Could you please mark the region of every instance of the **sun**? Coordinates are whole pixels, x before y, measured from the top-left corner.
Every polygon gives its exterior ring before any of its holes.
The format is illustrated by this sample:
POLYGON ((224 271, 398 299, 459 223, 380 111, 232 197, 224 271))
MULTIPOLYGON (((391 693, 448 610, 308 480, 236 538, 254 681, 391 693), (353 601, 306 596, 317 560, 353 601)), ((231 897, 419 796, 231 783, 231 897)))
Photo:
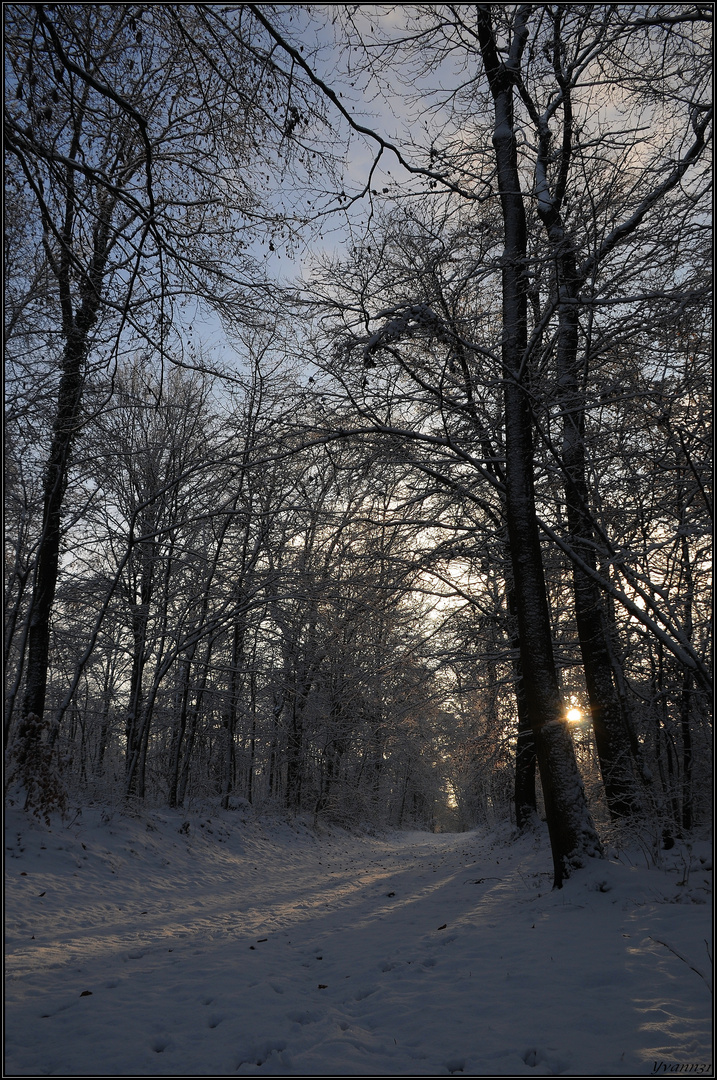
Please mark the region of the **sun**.
POLYGON ((566 715, 569 722, 574 723, 579 723, 582 719, 582 714, 581 710, 575 707, 571 707, 568 711, 566 715))

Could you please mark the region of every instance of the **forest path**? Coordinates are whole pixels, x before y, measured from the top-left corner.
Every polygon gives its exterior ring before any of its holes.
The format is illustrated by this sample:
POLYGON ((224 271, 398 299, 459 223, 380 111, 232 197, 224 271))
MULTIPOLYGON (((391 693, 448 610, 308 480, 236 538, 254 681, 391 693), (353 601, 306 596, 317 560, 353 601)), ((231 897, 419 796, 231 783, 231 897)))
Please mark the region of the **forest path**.
POLYGON ((654 874, 611 863, 596 863, 559 893, 551 892, 547 849, 530 836, 498 845, 496 835, 407 833, 374 838, 334 832, 319 839, 301 824, 235 824, 226 817, 193 821, 188 833, 179 832, 180 819, 167 814, 141 820, 117 819, 109 826, 23 832, 8 838, 7 1048, 15 1074, 98 1075, 327 1075, 568 1074, 587 1070, 613 1075, 650 1072, 653 1059, 699 1061, 709 1045, 709 997, 698 976, 654 939, 662 938, 696 959, 708 911, 665 903, 654 874))

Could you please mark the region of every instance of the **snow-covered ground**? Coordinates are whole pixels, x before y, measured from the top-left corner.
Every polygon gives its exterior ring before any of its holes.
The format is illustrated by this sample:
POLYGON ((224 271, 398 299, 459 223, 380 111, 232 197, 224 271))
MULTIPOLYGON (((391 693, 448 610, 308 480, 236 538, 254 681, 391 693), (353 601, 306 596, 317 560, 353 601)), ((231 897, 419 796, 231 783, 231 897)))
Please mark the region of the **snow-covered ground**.
POLYGON ((708 840, 665 853, 661 869, 640 845, 591 864, 559 891, 551 891, 550 856, 545 836, 512 837, 508 831, 434 835, 421 832, 357 835, 236 812, 182 813, 148 811, 137 818, 87 809, 71 823, 54 822, 51 830, 11 808, 6 817, 6 1075, 277 1075, 281 1076, 562 1075, 643 1075, 676 1071, 711 1075, 711 848, 708 840))

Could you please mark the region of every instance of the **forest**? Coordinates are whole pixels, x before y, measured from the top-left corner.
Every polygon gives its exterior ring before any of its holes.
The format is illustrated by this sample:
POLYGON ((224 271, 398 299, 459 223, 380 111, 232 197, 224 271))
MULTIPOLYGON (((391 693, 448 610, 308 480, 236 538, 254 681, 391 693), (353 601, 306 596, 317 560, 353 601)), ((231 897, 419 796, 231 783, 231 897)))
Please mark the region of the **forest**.
POLYGON ((78 805, 266 807, 327 822, 458 831, 483 823, 547 821, 557 886, 616 829, 649 828, 667 846, 709 818, 712 796, 711 4, 179 5, 175 4, 5 4, 5 797, 42 817, 78 805))

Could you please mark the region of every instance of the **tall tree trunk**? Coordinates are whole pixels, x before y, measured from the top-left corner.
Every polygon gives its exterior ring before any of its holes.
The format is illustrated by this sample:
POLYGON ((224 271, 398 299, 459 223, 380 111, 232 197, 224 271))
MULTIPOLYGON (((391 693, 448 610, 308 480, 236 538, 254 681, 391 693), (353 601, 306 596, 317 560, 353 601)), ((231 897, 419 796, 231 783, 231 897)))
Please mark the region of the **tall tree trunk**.
POLYGON ((76 436, 84 385, 84 368, 88 346, 87 334, 90 326, 75 325, 69 334, 64 351, 57 409, 49 454, 45 469, 42 532, 38 549, 32 593, 27 652, 25 693, 23 709, 25 715, 32 713, 39 717, 44 715, 48 672, 50 633, 50 619, 57 585, 61 536, 61 514, 66 489, 71 450, 76 436))
POLYGON ((237 718, 239 706, 239 696, 244 677, 239 674, 243 659, 245 628, 243 619, 235 622, 233 636, 230 684, 229 705, 224 723, 225 727, 226 745, 223 766, 221 807, 227 810, 229 803, 229 798, 234 785, 236 748, 235 747, 235 737, 237 718))
POLYGON ((107 748, 110 723, 110 710, 112 698, 112 688, 114 672, 112 663, 109 659, 105 671, 101 702, 102 700, 102 709, 100 719, 100 732, 95 773, 96 777, 102 777, 104 770, 104 759, 107 748))
POLYGON ((256 670, 252 669, 250 676, 250 699, 251 723, 249 758, 247 776, 247 799, 250 804, 254 801, 254 772, 256 765, 256 743, 257 721, 257 679, 256 670))
POLYGON ((190 687, 190 680, 194 657, 197 646, 195 642, 190 648, 182 663, 184 669, 181 681, 181 693, 179 709, 173 726, 170 753, 168 805, 172 808, 179 807, 178 795, 183 746, 187 728, 188 706, 190 687))
MULTIPOLYGON (((585 401, 578 370, 579 326, 577 301, 584 280, 578 273, 574 243, 565 229, 561 213, 573 136, 570 88, 562 76, 557 74, 563 95, 564 124, 560 170, 553 195, 548 188, 549 161, 554 149, 546 118, 531 107, 539 142, 536 170, 537 211, 546 231, 555 272, 558 301, 558 330, 556 355, 557 395, 562 417, 562 442, 561 459, 568 525, 572 547, 589 568, 596 571, 597 538, 590 511, 585 452, 585 401)), ((614 819, 642 812, 643 806, 628 725, 614 678, 615 656, 610 648, 608 619, 604 599, 594 579, 573 562, 572 569, 575 615, 597 752, 609 811, 614 819)), ((556 44, 560 36, 561 11, 554 13, 556 44)))
POLYGON ((182 765, 176 799, 177 806, 183 807, 189 783, 191 771, 192 757, 198 729, 200 712, 207 685, 212 657, 216 642, 216 637, 211 637, 208 642, 205 656, 201 663, 200 673, 197 679, 194 704, 189 713, 186 725, 186 734, 182 765))
POLYGON ((554 661, 548 603, 536 516, 533 471, 532 417, 529 401, 529 366, 525 363, 527 346, 527 280, 525 270, 527 247, 526 222, 517 164, 517 149, 513 108, 513 89, 527 35, 528 5, 517 10, 509 59, 504 63, 498 57, 488 6, 481 6, 476 13, 480 48, 495 107, 494 145, 502 210, 505 244, 502 273, 503 361, 506 458, 506 509, 516 603, 521 663, 526 693, 526 705, 535 741, 553 857, 555 887, 560 887, 565 877, 588 855, 600 854, 600 845, 588 809, 562 701, 554 661))
MULTIPOLYGON (((595 581, 574 563, 572 569, 575 615, 597 752, 608 808, 612 817, 618 819, 641 813, 644 809, 630 738, 618 692, 613 679, 613 659, 610 648, 604 599, 595 581)), ((578 322, 575 304, 560 310, 557 358, 558 387, 563 420, 562 458, 568 526, 573 549, 592 570, 598 569, 595 554, 597 539, 590 514, 586 473, 584 427, 585 423, 584 400, 577 378, 578 322)), ((572 278, 572 256, 566 255, 558 260, 560 280, 559 288, 567 298, 576 292, 572 278)))
MULTIPOLYGON (((148 634, 150 607, 153 598, 157 547, 156 541, 140 540, 137 545, 137 555, 139 566, 139 602, 132 605, 133 661, 130 685, 130 694, 126 722, 126 755, 125 788, 127 795, 139 795, 138 781, 143 750, 143 732, 148 720, 143 689, 144 674, 148 659, 148 634)), ((141 535, 145 537, 153 533, 156 525, 150 513, 143 513, 140 522, 141 535)), ((130 581, 130 588, 134 588, 134 582, 130 581)))
POLYGON ((25 690, 23 709, 25 717, 31 713, 42 719, 45 709, 49 661, 50 621, 58 578, 62 512, 72 450, 78 431, 85 380, 85 366, 90 345, 90 333, 97 320, 107 259, 112 242, 110 225, 115 201, 110 196, 103 205, 93 236, 94 242, 91 261, 81 286, 79 309, 74 311, 71 290, 71 276, 73 269, 73 229, 75 209, 74 172, 68 166, 66 212, 63 236, 65 247, 58 263, 52 262, 57 274, 62 316, 62 330, 65 341, 61 365, 61 375, 50 449, 45 469, 43 489, 43 521, 36 562, 29 616, 25 690))
POLYGON ((286 805, 289 810, 297 811, 301 808, 303 760, 302 754, 303 748, 303 708, 302 703, 298 701, 298 695, 295 690, 291 696, 292 709, 287 734, 286 767, 286 805))
POLYGON ((680 714, 681 722, 682 744, 682 813, 681 822, 683 829, 690 831, 693 825, 692 770, 692 742, 690 722, 691 700, 693 689, 692 672, 688 669, 684 669, 680 714))

